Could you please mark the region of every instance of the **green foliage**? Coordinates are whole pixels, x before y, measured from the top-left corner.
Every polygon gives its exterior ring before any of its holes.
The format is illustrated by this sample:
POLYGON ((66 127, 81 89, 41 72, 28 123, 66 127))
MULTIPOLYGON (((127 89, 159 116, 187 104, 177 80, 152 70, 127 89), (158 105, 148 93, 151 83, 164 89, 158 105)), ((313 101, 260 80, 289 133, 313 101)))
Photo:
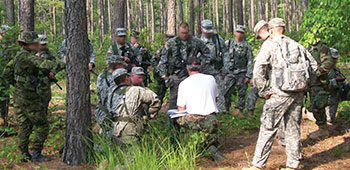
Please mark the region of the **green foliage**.
MULTIPOLYGON (((301 40, 301 43, 306 47, 313 43, 317 40, 327 43, 331 47, 337 48, 342 55, 349 55, 348 48, 350 45, 350 37, 347 35, 350 35, 350 0, 309 0, 309 4, 307 12, 305 11, 301 28, 306 31, 301 40)), ((341 60, 344 61, 350 61, 346 57, 342 57, 341 60)))

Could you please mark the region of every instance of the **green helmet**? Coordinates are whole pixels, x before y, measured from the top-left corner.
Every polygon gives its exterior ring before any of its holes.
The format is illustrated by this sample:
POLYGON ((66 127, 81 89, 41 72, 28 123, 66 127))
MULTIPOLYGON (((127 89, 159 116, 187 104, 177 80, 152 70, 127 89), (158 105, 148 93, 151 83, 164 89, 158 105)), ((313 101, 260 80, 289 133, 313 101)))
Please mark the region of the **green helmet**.
POLYGON ((37 33, 32 31, 25 31, 27 32, 22 32, 19 39, 18 40, 19 42, 26 43, 38 43, 39 41, 37 33))

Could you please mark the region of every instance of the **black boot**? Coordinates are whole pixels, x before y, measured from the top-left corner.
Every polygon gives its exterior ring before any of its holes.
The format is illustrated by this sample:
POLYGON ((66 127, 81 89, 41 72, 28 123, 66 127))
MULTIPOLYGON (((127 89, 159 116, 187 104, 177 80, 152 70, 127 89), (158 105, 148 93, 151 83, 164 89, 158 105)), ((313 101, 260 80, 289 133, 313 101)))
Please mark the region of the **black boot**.
POLYGON ((32 155, 27 151, 26 152, 22 152, 23 157, 21 161, 23 162, 27 162, 32 159, 32 155))
POLYGON ((47 156, 43 156, 41 153, 41 151, 35 150, 34 149, 33 154, 31 161, 34 162, 42 162, 51 161, 52 159, 51 157, 47 156))
POLYGON ((211 145, 207 150, 211 155, 211 156, 216 162, 220 162, 226 160, 227 158, 213 145, 211 145))

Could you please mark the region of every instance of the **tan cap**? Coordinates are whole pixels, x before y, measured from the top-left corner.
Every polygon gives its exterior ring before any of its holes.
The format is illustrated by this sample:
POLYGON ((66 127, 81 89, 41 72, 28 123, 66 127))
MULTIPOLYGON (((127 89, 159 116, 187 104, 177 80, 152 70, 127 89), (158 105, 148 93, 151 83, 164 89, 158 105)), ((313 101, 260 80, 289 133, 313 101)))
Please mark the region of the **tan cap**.
POLYGON ((281 27, 285 27, 286 26, 285 21, 281 18, 274 18, 270 20, 268 24, 270 28, 281 27))
POLYGON ((265 20, 261 20, 255 25, 254 29, 255 35, 256 33, 256 38, 260 38, 258 35, 258 33, 261 28, 265 26, 268 26, 268 24, 265 20))

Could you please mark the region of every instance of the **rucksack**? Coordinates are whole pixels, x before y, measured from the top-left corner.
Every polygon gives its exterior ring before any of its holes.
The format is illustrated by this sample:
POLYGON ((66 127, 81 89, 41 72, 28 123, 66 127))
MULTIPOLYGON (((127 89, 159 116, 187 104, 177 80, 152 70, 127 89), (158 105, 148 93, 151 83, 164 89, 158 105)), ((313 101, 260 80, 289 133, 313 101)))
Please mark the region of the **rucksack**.
POLYGON ((284 63, 284 66, 275 72, 277 86, 283 91, 290 92, 298 92, 305 91, 309 85, 310 79, 310 63, 307 57, 306 51, 301 45, 287 37, 281 36, 281 41, 277 41, 277 46, 276 51, 277 59, 284 63))

